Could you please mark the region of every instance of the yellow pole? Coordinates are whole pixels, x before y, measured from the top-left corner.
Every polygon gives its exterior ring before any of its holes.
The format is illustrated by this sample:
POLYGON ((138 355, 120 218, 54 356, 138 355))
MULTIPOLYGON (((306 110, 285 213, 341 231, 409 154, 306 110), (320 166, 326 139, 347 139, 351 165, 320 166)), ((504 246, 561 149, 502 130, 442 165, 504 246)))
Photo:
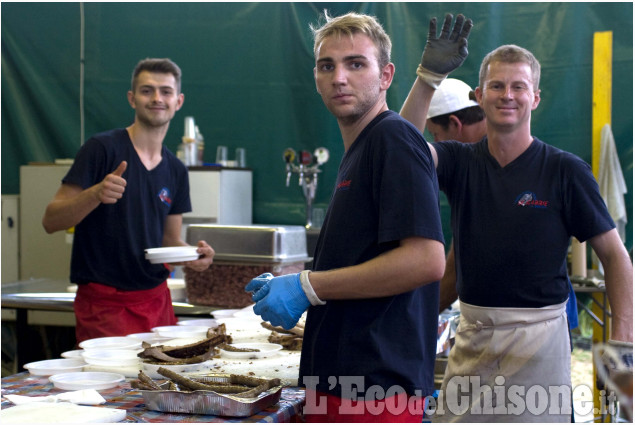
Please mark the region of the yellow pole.
MULTIPOLYGON (((599 170, 601 147, 601 130, 607 124, 611 125, 612 87, 612 31, 594 32, 593 61, 593 96, 592 119, 592 170, 595 177, 599 181, 599 170)), ((597 423, 607 419, 602 413, 602 408, 606 408, 605 403, 601 403, 601 393, 597 385, 597 373, 594 361, 593 363, 594 409, 598 414, 595 415, 597 423)), ((592 344, 603 343, 603 330, 600 325, 594 322, 592 344)), ((597 317, 602 317, 602 310, 593 302, 592 310, 597 317)), ((600 304, 603 300, 602 297, 596 294, 592 294, 600 304)), ((610 328, 610 320, 603 324, 609 333, 610 328)))
POLYGON ((598 180, 599 170, 601 131, 605 124, 611 124, 612 88, 612 38, 613 34, 611 31, 594 33, 593 64, 593 97, 592 120, 592 172, 598 180))

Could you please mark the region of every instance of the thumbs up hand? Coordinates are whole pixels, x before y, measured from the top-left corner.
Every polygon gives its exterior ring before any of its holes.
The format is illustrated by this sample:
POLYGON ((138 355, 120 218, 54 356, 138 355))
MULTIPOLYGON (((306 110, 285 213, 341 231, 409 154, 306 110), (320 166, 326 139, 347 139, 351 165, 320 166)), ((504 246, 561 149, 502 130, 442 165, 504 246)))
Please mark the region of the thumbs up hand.
POLYGON ((122 161, 116 169, 111 173, 107 175, 99 185, 97 192, 97 197, 100 202, 106 204, 113 204, 122 198, 127 182, 122 176, 127 167, 127 161, 122 161))

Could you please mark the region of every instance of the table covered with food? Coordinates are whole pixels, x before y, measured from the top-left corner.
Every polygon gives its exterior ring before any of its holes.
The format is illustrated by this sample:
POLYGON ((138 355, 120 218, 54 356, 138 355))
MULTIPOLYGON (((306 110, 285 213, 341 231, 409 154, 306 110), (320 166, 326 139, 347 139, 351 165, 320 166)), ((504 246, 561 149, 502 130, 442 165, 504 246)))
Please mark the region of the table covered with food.
MULTIPOLYGON (((50 423, 131 422, 177 423, 189 422, 196 423, 223 422, 294 422, 298 420, 304 401, 304 390, 296 387, 281 387, 278 400, 248 416, 202 414, 198 413, 166 412, 151 408, 147 403, 141 390, 131 388, 131 379, 124 379, 112 387, 96 391, 103 397, 104 403, 97 405, 84 405, 63 401, 53 401, 53 397, 76 391, 67 391, 55 387, 48 376, 32 375, 28 372, 23 372, 2 379, 2 409, 0 413, 0 420, 3 424, 16 423, 50 423), (30 398, 40 398, 49 397, 50 401, 36 401, 16 405, 8 400, 10 395, 24 396, 30 398), (14 409, 19 411, 12 415, 14 409)), ((244 411, 249 411, 252 402, 243 403, 237 402, 233 404, 236 412, 242 415, 244 411)))
POLYGON ((302 322, 294 329, 289 331, 271 326, 247 309, 218 312, 218 318, 181 321, 179 325, 155 328, 149 333, 95 339, 82 342, 79 349, 63 353, 62 358, 33 362, 23 366, 28 370, 2 379, 2 405, 0 420, 4 423, 166 422, 202 422, 247 421, 285 422, 298 420, 304 401, 304 390, 297 386, 301 343, 303 333, 302 322))

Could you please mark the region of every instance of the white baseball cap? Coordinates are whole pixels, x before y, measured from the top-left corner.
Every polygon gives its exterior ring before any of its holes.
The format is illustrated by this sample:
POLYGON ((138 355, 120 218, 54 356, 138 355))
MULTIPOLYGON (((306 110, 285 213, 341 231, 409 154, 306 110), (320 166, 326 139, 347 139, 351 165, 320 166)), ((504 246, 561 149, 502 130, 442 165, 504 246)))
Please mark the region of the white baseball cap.
POLYGON ((469 94, 472 90, 470 86, 461 80, 450 78, 446 78, 440 85, 434 94, 431 101, 427 116, 427 118, 430 118, 454 112, 473 106, 478 106, 477 102, 469 98, 469 94))

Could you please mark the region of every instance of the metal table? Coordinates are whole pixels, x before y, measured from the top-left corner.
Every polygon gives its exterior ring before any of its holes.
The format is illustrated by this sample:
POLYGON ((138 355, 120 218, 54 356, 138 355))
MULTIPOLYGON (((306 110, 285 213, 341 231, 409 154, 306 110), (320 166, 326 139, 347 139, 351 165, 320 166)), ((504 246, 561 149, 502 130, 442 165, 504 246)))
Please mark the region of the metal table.
POLYGON ((605 286, 603 281, 572 276, 570 277, 575 294, 582 293, 587 293, 592 294, 591 299, 594 304, 601 310, 601 317, 594 313, 590 308, 585 305, 578 299, 576 299, 578 308, 582 309, 585 312, 602 328, 602 342, 607 342, 608 336, 608 320, 611 316, 610 308, 609 308, 605 286), (598 300, 595 294, 601 295, 602 302, 598 300))
MULTIPOLYGON (((75 294, 67 289, 72 284, 65 280, 55 280, 42 278, 2 284, 1 305, 2 309, 16 309, 16 335, 26 335, 28 324, 28 311, 52 311, 73 313, 73 305, 75 294)), ((210 317, 210 313, 218 308, 214 307, 193 305, 188 303, 174 301, 173 306, 176 316, 210 317)), ((23 338, 18 338, 16 352, 18 370, 24 370, 19 359, 28 359, 29 342, 23 338)))

